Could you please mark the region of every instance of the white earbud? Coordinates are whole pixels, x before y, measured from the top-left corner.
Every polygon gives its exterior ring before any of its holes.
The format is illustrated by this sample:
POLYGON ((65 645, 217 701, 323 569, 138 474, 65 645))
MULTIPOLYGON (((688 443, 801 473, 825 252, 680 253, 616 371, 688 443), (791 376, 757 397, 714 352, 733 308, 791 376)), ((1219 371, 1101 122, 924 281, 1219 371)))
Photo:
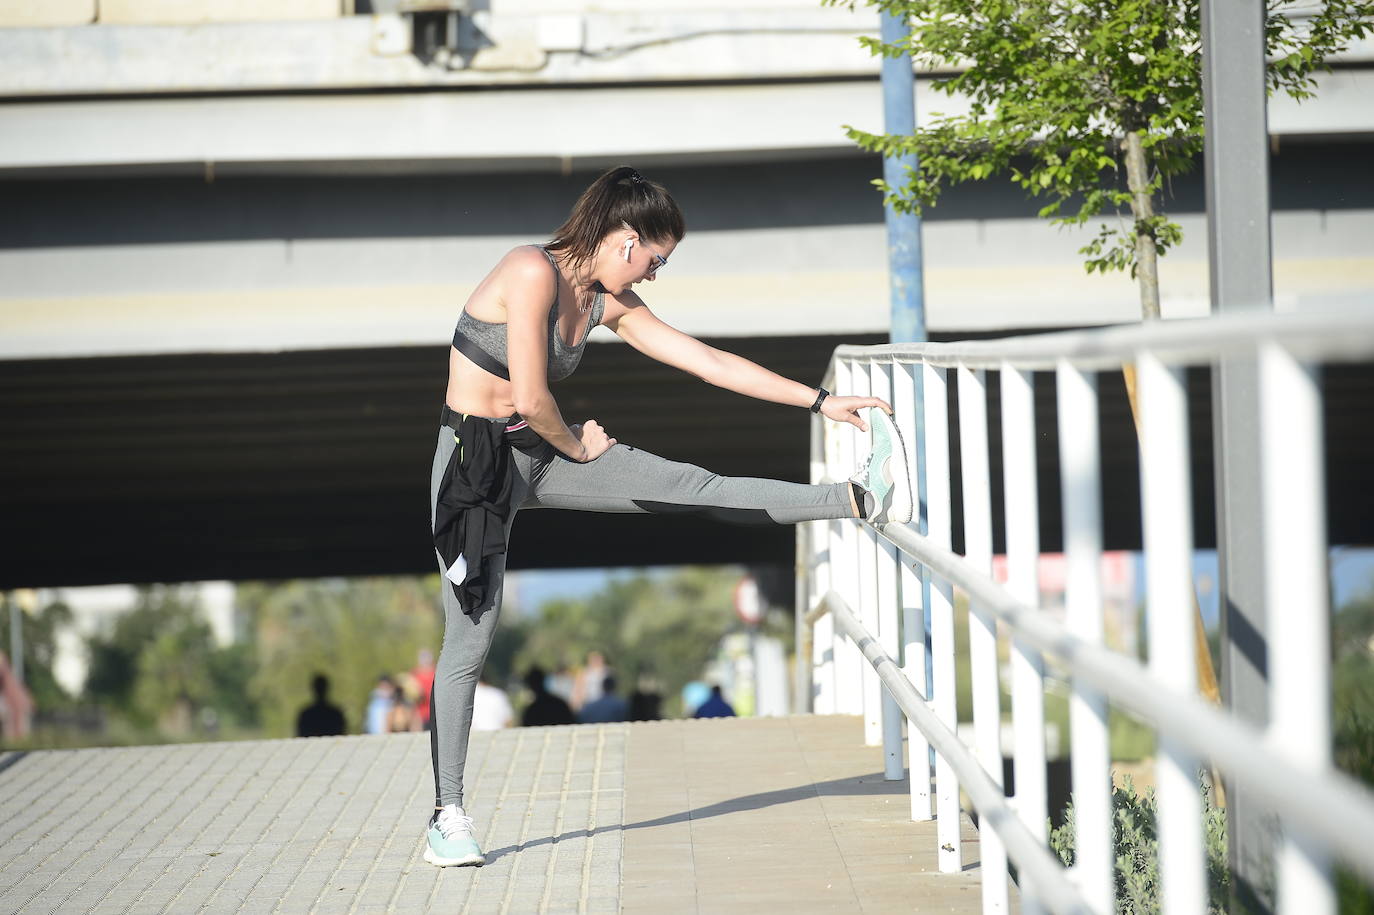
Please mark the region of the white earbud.
POLYGON ((634 243, 634 239, 626 239, 626 240, 623 246, 623 256, 628 262, 631 258, 631 250, 634 243))

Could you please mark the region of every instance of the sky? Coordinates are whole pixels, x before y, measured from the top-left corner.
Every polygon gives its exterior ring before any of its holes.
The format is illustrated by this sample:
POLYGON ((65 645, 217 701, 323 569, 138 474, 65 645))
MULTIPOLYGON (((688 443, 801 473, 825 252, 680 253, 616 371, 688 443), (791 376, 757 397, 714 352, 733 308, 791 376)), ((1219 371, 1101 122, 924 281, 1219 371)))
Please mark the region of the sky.
POLYGON ((596 568, 585 569, 528 570, 511 573, 512 577, 517 575, 519 600, 522 614, 534 614, 543 602, 558 599, 581 599, 601 589, 613 575, 625 570, 596 568))

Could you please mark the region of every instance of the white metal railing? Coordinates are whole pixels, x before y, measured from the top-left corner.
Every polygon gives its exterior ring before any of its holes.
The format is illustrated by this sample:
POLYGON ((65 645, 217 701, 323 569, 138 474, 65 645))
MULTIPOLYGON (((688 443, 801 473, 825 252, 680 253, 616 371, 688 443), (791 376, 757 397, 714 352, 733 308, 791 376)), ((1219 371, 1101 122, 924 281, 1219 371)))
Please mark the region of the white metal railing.
MULTIPOLYGON (((1156 728, 1161 884, 1165 912, 1205 912, 1207 893, 1198 769, 1214 765, 1278 822, 1282 837, 1276 860, 1279 911, 1307 915, 1335 911, 1329 859, 1337 858, 1374 882, 1374 794, 1332 767, 1321 394, 1314 365, 1374 358, 1374 314, 1286 315, 1264 313, 977 342, 837 348, 825 379, 832 391, 881 395, 893 404, 921 490, 922 519, 881 529, 843 520, 799 526, 799 661, 812 663, 808 689, 815 712, 862 714, 867 743, 884 745, 886 777, 903 778, 901 717, 906 718, 913 819, 936 818, 939 870, 960 871, 959 789, 979 812, 984 912, 1009 910, 1008 858, 1016 865, 1023 911, 1115 911, 1107 704, 1127 710, 1156 728), (1255 359, 1265 525, 1256 537, 1267 579, 1270 725, 1261 730, 1198 697, 1193 642, 1191 486, 1184 368, 1224 359, 1255 359), (1141 415, 1141 489, 1148 611, 1149 666, 1104 647, 1100 581, 1101 527, 1097 373, 1125 363, 1136 365, 1141 415), (1039 612, 1036 569, 1039 552, 1032 372, 1055 372, 1067 579, 1065 621, 1039 612), (1046 658, 1070 679, 1070 759, 1076 827, 1074 868, 1061 868, 1046 846, 1044 699, 1046 658), (1008 583, 993 582, 986 374, 996 370, 1000 380, 1008 583), (1001 717, 996 637, 999 624, 1010 635, 1014 798, 1002 790, 1001 717), (948 371, 956 373, 965 553, 952 553, 948 371), (973 687, 973 752, 956 737, 955 671, 968 663, 973 687), (953 587, 969 596, 969 657, 955 657, 953 587), (936 753, 933 812, 928 746, 936 753)), ((817 422, 812 427, 812 482, 843 480, 863 449, 855 427, 817 422)))

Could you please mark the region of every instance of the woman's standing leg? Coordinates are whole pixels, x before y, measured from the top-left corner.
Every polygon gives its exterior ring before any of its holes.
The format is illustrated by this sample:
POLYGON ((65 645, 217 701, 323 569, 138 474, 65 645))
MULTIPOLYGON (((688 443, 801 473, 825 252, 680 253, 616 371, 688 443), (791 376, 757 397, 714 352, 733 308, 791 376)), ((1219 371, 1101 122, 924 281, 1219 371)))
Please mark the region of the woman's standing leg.
MULTIPOLYGON (((472 820, 463 813, 465 769, 476 686, 499 622, 506 557, 501 555, 488 558, 488 591, 484 603, 469 614, 463 610, 451 584, 443 576, 443 561, 439 560, 441 597, 444 614, 444 634, 431 693, 431 753, 435 784, 435 814, 431 819, 426 860, 439 865, 482 864, 485 860, 472 834, 472 820)), ((456 444, 452 430, 441 425, 435 454, 431 484, 431 523, 432 527, 440 482, 456 444)), ((515 512, 529 488, 524 477, 516 472, 506 536, 508 543, 515 512)))
POLYGON ((489 559, 489 603, 470 614, 464 613, 450 584, 441 579, 444 626, 443 642, 436 666, 435 683, 431 695, 431 751, 435 777, 436 807, 464 804, 463 781, 477 680, 484 664, 498 624, 505 565, 505 555, 489 559))

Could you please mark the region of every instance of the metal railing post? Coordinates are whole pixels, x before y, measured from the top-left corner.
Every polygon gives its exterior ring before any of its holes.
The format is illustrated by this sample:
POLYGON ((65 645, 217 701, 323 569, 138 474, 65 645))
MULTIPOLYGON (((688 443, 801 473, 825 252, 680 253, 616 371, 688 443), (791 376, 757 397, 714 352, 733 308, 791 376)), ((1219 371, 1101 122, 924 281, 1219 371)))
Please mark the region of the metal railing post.
MULTIPOLYGON (((897 548, 887 540, 878 538, 874 532, 876 551, 875 568, 877 632, 883 648, 893 659, 901 657, 902 636, 900 626, 899 606, 908 599, 899 590, 899 565, 897 548)), ((901 781, 907 776, 903 756, 903 715, 895 699, 880 683, 882 742, 884 749, 884 774, 887 781, 901 781)), ((876 362, 868 366, 871 395, 891 403, 893 396, 892 366, 890 362, 876 362)), ((924 738, 917 729, 911 736, 914 753, 916 744, 926 745, 924 738)), ((927 774, 924 790, 928 803, 929 783, 928 762, 925 767, 927 774)), ((914 770, 912 788, 917 791, 914 770)))
MULTIPOLYGON (((1069 629, 1086 642, 1099 646, 1103 643, 1104 625, 1100 572, 1102 551, 1098 404, 1096 378, 1061 359, 1057 372, 1057 391, 1064 543, 1067 564, 1066 613, 1069 629), (1068 420, 1074 425, 1072 433, 1065 427, 1068 420)), ((1101 693, 1074 677, 1070 702, 1071 762, 1075 827, 1075 868, 1086 899, 1101 913, 1115 909, 1115 886, 1111 820, 1110 751, 1106 701, 1101 693)))
MULTIPOLYGON (((861 535, 859 523, 845 520, 831 524, 831 567, 834 588, 848 603, 859 605, 859 539, 861 535)), ((864 664, 858 648, 837 633, 834 642, 836 690, 836 712, 843 714, 865 715, 864 664)), ((831 423, 826 432, 835 437, 834 461, 830 466, 830 479, 845 480, 856 465, 854 429, 847 425, 841 427, 831 423)), ((845 360, 835 364, 835 389, 841 392, 852 391, 853 366, 845 360)))
MULTIPOLYGON (((902 652, 903 672, 919 693, 929 701, 927 664, 928 650, 927 615, 921 570, 913 565, 908 557, 899 557, 902 608, 902 652)), ((892 403, 896 421, 908 453, 908 467, 915 468, 916 427, 919 394, 917 380, 922 368, 919 363, 899 362, 893 365, 892 403)), ((911 815, 913 820, 924 821, 932 818, 930 744, 916 724, 907 718, 908 766, 911 782, 911 815)))
MULTIPOLYGON (((991 576, 992 540, 987 406, 984 371, 958 368, 958 391, 966 558, 986 574, 991 576)), ((970 598, 969 605, 969 635, 975 742, 978 758, 996 784, 1003 785, 999 670, 996 619, 970 598)), ((1009 897, 1006 851, 1000 840, 991 830, 980 833, 982 862, 983 910, 988 915, 1007 911, 1009 897)))
MULTIPOLYGON (((1270 662, 1270 737, 1275 753, 1310 771, 1313 779, 1322 778, 1331 766, 1330 654, 1321 394, 1314 371, 1298 363, 1279 343, 1268 343, 1259 349, 1259 416, 1263 538, 1270 662)), ((1278 911, 1284 915, 1326 915, 1337 911, 1328 855, 1302 833, 1287 829, 1277 852, 1278 911)))
MULTIPOLYGON (((1196 667, 1193 651, 1178 649, 1193 643, 1191 558, 1193 538, 1190 489, 1187 403, 1183 369, 1169 368, 1148 351, 1141 351, 1137 359, 1141 412, 1141 463, 1149 666, 1161 683, 1182 699, 1196 694, 1196 667)), ((1207 897, 1198 760, 1166 732, 1159 735, 1156 769, 1162 896, 1165 911, 1193 912, 1206 910, 1207 897)))
MULTIPOLYGON (((1003 470, 1008 591, 1026 606, 1039 606, 1039 532, 1033 388, 1033 373, 1004 364, 1000 370, 1003 470)), ((1013 765, 1016 806, 1023 823, 1038 838, 1046 841, 1047 791, 1044 700, 1045 690, 1044 664, 1040 653, 1013 635, 1011 657, 1013 735, 1014 743, 1013 765)), ((1023 885, 1023 911, 1038 911, 1033 892, 1023 885)))
MULTIPOLYGON (((922 364, 927 486, 928 535, 934 543, 948 549, 952 538, 950 487, 948 396, 945 370, 922 364)), ((956 660, 952 587, 947 580, 937 579, 923 565, 921 574, 928 584, 934 709, 941 722, 952 731, 957 731, 956 660)), ((936 756, 936 800, 938 824, 938 862, 941 873, 955 873, 961 870, 959 782, 949 760, 943 756, 936 756)))
MULTIPOLYGON (((835 714, 843 712, 840 705, 838 637, 834 630, 832 621, 822 619, 813 627, 812 634, 813 641, 812 654, 817 672, 814 678, 815 695, 813 709, 816 714, 835 714)), ((837 586, 831 551, 839 541, 838 522, 822 522, 818 529, 817 546, 823 559, 816 569, 816 593, 823 594, 837 586)))
MULTIPOLYGON (((865 523, 850 524, 856 530, 856 600, 850 602, 856 609, 862 624, 870 632, 881 633, 877 571, 878 559, 878 537, 872 526, 865 523)), ((867 665, 861 664, 862 695, 865 743, 871 747, 884 744, 884 695, 878 675, 867 665)), ((871 382, 869 365, 856 365, 851 368, 849 387, 844 392, 859 396, 870 396, 871 382)), ((858 461, 866 457, 870 449, 871 435, 847 424, 843 430, 854 444, 852 467, 858 467, 858 461)))
MULTIPOLYGON (((798 666, 807 672, 805 683, 806 701, 804 706, 799 703, 799 711, 833 715, 835 711, 835 673, 833 637, 833 622, 828 619, 809 626, 803 619, 804 615, 817 600, 831 589, 830 521, 815 521, 798 527, 805 528, 810 586, 807 591, 808 598, 805 605, 797 607, 798 627, 805 644, 798 642, 798 666)), ((824 421, 819 415, 812 415, 810 423, 811 457, 810 464, 810 483, 818 484, 827 478, 826 458, 827 454, 824 421)))

